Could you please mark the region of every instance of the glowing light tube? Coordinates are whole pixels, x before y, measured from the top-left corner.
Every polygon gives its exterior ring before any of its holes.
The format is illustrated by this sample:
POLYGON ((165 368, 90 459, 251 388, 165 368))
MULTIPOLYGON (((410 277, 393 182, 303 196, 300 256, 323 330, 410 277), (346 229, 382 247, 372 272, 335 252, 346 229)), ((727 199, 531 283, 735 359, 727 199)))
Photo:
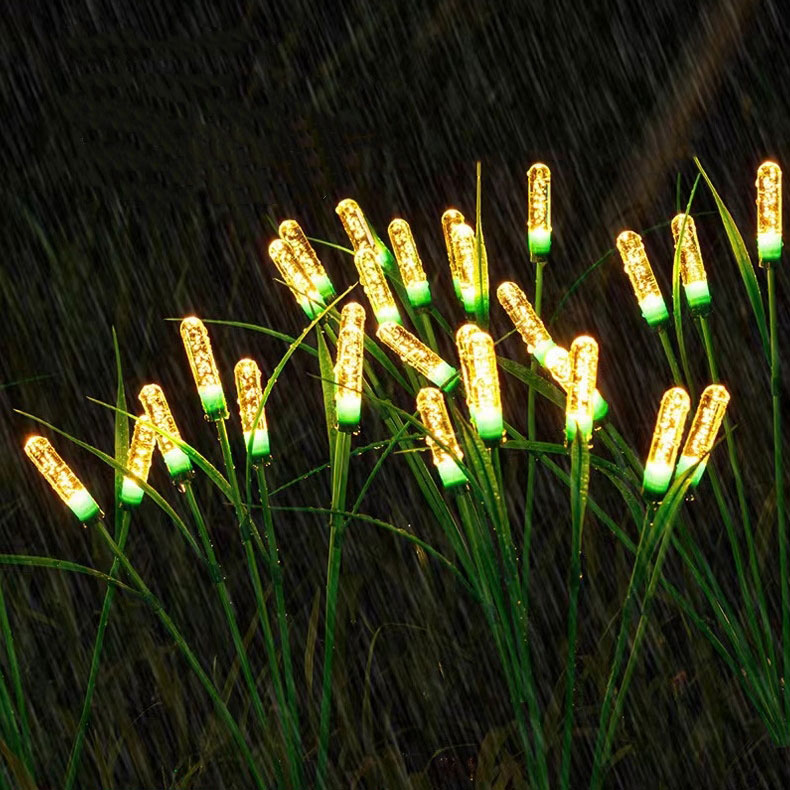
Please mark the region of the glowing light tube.
MULTIPOLYGON (((556 344, 546 353, 544 365, 555 380, 563 389, 567 393, 570 383, 570 356, 567 350, 556 344)), ((593 414, 595 422, 604 418, 608 412, 608 404, 597 388, 593 394, 593 414)))
POLYGON ((377 330, 377 337, 397 354, 404 363, 414 368, 421 374, 437 386, 447 391, 455 387, 458 383, 457 370, 439 357, 435 352, 423 343, 413 334, 398 324, 388 322, 380 324, 377 330))
POLYGON ((530 255, 534 257, 545 256, 549 254, 551 246, 551 176, 549 168, 543 163, 534 163, 527 172, 528 188, 528 243, 530 255))
POLYGON ((461 285, 462 277, 460 269, 460 264, 456 261, 452 237, 454 227, 464 222, 464 216, 454 208, 450 208, 444 212, 441 219, 443 232, 455 295, 459 301, 463 302, 463 298, 461 290, 461 285))
MULTIPOLYGON (((128 454, 127 467, 131 472, 143 481, 147 482, 156 440, 156 433, 144 414, 137 417, 128 454)), ((122 503, 133 508, 141 503, 144 496, 144 491, 134 479, 124 475, 120 497, 122 503)))
POLYGON ((256 362, 249 358, 244 358, 238 361, 234 369, 234 374, 240 418, 245 446, 251 460, 256 461, 270 456, 270 441, 265 409, 260 408, 263 396, 261 385, 261 372, 256 362))
POLYGON ((702 259, 694 220, 692 216, 680 213, 673 218, 671 225, 675 244, 676 255, 682 227, 682 239, 679 252, 679 265, 681 278, 689 307, 693 310, 699 310, 710 305, 711 299, 705 270, 702 259))
POLYGON ((703 474, 719 429, 724 417, 730 396, 726 388, 721 385, 715 384, 709 386, 703 391, 675 472, 677 478, 694 465, 698 464, 691 480, 692 486, 697 486, 703 474))
POLYGON ((782 243, 782 173, 779 165, 771 161, 766 161, 758 168, 756 181, 757 193, 757 241, 760 260, 768 262, 778 261, 781 257, 782 243))
POLYGON ((164 460, 171 478, 177 479, 189 473, 192 468, 189 458, 179 445, 182 440, 164 393, 160 386, 156 384, 148 384, 141 389, 138 398, 143 406, 149 420, 157 430, 156 435, 157 444, 164 460))
POLYGON ((194 316, 190 316, 181 321, 180 332, 204 411, 211 420, 226 419, 228 415, 227 406, 217 367, 206 327, 200 319, 194 316))
POLYGON ((56 452, 49 440, 41 436, 31 436, 26 441, 24 447, 25 452, 47 482, 80 521, 84 523, 99 515, 101 511, 98 505, 82 483, 71 469, 56 452))
POLYGON ((518 331, 527 347, 528 352, 533 354, 540 363, 544 364, 546 353, 554 344, 543 323, 536 313, 533 307, 522 290, 514 282, 502 282, 497 289, 497 296, 499 301, 518 331))
POLYGON ((403 323, 376 253, 372 247, 364 246, 356 252, 354 259, 361 283, 378 323, 393 322, 399 324, 403 323))
POLYGON ((458 279, 462 303, 466 312, 473 315, 479 298, 476 273, 475 234, 473 229, 467 224, 462 222, 451 226, 451 241, 453 248, 453 261, 456 267, 456 275, 458 279))
POLYGON ((365 310, 360 304, 351 302, 345 305, 341 313, 340 327, 338 335, 336 364, 334 368, 335 384, 335 401, 337 421, 341 430, 354 430, 359 423, 361 414, 361 397, 363 377, 363 363, 365 310))
POLYGON ((667 490, 671 481, 690 406, 690 400, 686 391, 680 387, 673 387, 665 392, 661 401, 643 477, 643 488, 650 495, 657 498, 663 495, 667 490))
POLYGON ((300 267, 326 302, 331 302, 336 295, 335 289, 315 251, 301 227, 296 221, 288 219, 282 222, 278 230, 280 238, 289 244, 300 267))
POLYGON ((578 429, 587 442, 592 436, 594 414, 593 401, 597 376, 598 354, 598 343, 590 336, 579 336, 572 342, 569 356, 570 372, 566 403, 566 438, 572 442, 578 429))
POLYGON ((388 233, 394 254, 409 301, 414 308, 428 307, 431 303, 430 287, 408 223, 402 219, 397 218, 392 220, 388 227, 388 233))
POLYGON ((280 274, 309 319, 315 318, 325 306, 324 300, 316 286, 300 265, 293 248, 290 244, 279 237, 270 243, 268 251, 280 274))
POLYGON ((481 439, 488 443, 495 443, 501 440, 504 429, 498 373, 494 344, 490 335, 473 324, 466 324, 459 329, 456 335, 456 341, 461 361, 462 372, 470 414, 481 439))
POLYGON ((464 457, 458 443, 449 416, 443 394, 438 388, 424 387, 417 394, 417 406, 421 421, 430 435, 426 435, 426 444, 430 448, 434 464, 437 469, 444 488, 451 488, 465 484, 466 479, 458 463, 464 457))
POLYGON ((621 256, 626 274, 629 278, 643 316, 649 326, 659 326, 668 320, 669 316, 664 300, 646 254, 641 235, 627 229, 617 237, 616 244, 621 256))

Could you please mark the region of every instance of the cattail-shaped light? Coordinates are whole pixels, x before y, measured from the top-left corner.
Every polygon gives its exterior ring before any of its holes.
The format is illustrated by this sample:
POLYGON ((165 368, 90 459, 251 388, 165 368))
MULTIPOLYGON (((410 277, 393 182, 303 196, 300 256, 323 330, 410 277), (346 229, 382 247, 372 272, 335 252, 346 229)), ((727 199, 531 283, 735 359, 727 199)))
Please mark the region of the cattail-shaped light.
POLYGON ((376 241, 372 233, 362 210, 355 200, 349 198, 343 200, 338 203, 335 210, 339 217, 355 253, 367 246, 376 249, 376 241))
POLYGON ((514 282, 502 282, 497 289, 497 296, 500 303, 505 310, 521 336, 529 352, 543 365, 546 353, 555 345, 538 315, 522 290, 514 282))
POLYGON ((79 520, 84 523, 99 515, 101 511, 97 503, 71 469, 56 452, 49 440, 41 436, 31 436, 26 441, 24 447, 25 452, 45 479, 79 520))
POLYGON ((586 441, 591 440, 594 416, 594 394, 596 385, 598 361, 598 343, 590 336, 579 336, 573 340, 569 354, 570 371, 566 402, 566 437, 570 442, 574 439, 578 429, 586 441))
POLYGON ((421 421, 430 435, 426 435, 426 442, 431 451, 433 460, 445 488, 449 488, 464 484, 466 479, 458 463, 464 456, 458 444, 449 416, 443 394, 440 390, 432 387, 424 387, 417 394, 417 406, 421 421))
POLYGON ((397 218, 392 220, 388 227, 389 237, 402 280, 406 290, 409 301, 414 308, 426 307, 430 305, 431 299, 430 287, 409 225, 405 220, 397 218))
MULTIPOLYGON (((146 483, 151 465, 153 452, 156 442, 156 433, 146 415, 144 414, 137 417, 128 454, 127 467, 135 476, 146 483)), ((139 506, 144 496, 144 491, 135 479, 125 474, 123 479, 120 497, 122 503, 131 507, 139 506)))
POLYGON ((550 200, 551 186, 551 176, 549 168, 545 164, 537 163, 532 165, 527 172, 528 188, 528 243, 530 255, 534 257, 549 255, 551 244, 551 204, 550 200))
POLYGON ((288 242, 278 238, 271 242, 268 249, 271 258, 285 282, 292 292, 297 302, 311 321, 326 306, 320 291, 301 266, 294 250, 288 242))
POLYGON ((433 350, 423 343, 412 333, 400 325, 389 322, 379 324, 376 334, 378 338, 397 354, 404 363, 414 368, 435 385, 447 391, 453 389, 458 381, 458 370, 440 358, 433 350))
POLYGON ((270 456, 270 443, 265 411, 261 404, 263 396, 261 384, 261 372, 259 367, 253 359, 245 358, 237 362, 234 369, 234 373, 239 411, 245 446, 251 460, 255 461, 270 456))
POLYGON ((691 478, 691 485, 696 486, 701 478, 708 461, 709 455, 724 417, 730 396, 725 387, 716 383, 705 388, 700 397, 699 403, 676 469, 675 476, 678 477, 694 465, 698 464, 691 478))
POLYGON ((193 315, 182 320, 180 327, 180 332, 204 412, 210 420, 224 419, 228 417, 227 405, 207 330, 202 321, 193 315))
POLYGON ((616 244, 621 256, 625 271, 630 280, 642 314, 649 326, 659 326, 669 319, 669 315, 664 300, 646 254, 641 236, 633 231, 625 230, 617 237, 616 244))
POLYGON ((504 430, 499 381, 494 344, 490 335, 473 324, 466 324, 459 329, 455 337, 461 362, 462 372, 470 414, 480 437, 486 442, 493 443, 500 441, 504 430))
POLYGON ((335 402, 337 419, 340 429, 345 431, 354 430, 360 421, 361 409, 361 396, 363 377, 363 363, 365 310, 360 304, 351 302, 345 305, 341 312, 340 326, 338 334, 336 363, 334 368, 335 384, 335 402))
POLYGON ((681 213, 674 217, 671 224, 676 250, 680 239, 679 262, 680 274, 689 307, 693 310, 700 310, 710 305, 711 299, 697 235, 695 223, 692 216, 681 213))
POLYGON ((453 225, 450 232, 453 255, 453 262, 456 268, 453 276, 458 278, 459 288, 462 303, 466 312, 470 315, 474 314, 478 301, 480 288, 479 289, 475 244, 475 231, 467 224, 462 222, 453 225))
POLYGON ((777 261, 781 258, 782 240, 782 173, 779 165, 771 161, 766 161, 758 168, 756 181, 757 193, 757 241, 760 260, 768 262, 777 261))
POLYGON ((171 478, 179 478, 190 472, 192 467, 189 457, 179 445, 182 440, 164 393, 160 386, 156 384, 148 384, 141 389, 138 398, 143 406, 149 420, 156 430, 157 443, 166 465, 171 478))
POLYGON ((650 496, 659 497, 666 492, 670 484, 684 430, 686 418, 690 407, 690 400, 686 391, 680 387, 673 387, 665 392, 662 397, 643 477, 643 488, 650 496))
POLYGON ((377 323, 392 322, 401 324, 402 321, 391 291, 374 248, 365 245, 355 253, 354 260, 363 288, 373 310, 377 323))
MULTIPOLYGON (((570 385, 571 376, 570 355, 566 349, 558 345, 554 345, 545 355, 544 366, 566 393, 570 385)), ((593 396, 593 415, 595 422, 604 418, 608 412, 608 404, 596 387, 593 396)))
POLYGON ((289 244, 299 265, 326 302, 331 301, 336 295, 335 289, 315 251, 301 227, 295 220, 285 220, 280 225, 278 230, 280 238, 289 244))
POLYGON ((442 216, 442 227, 454 289, 455 294, 459 301, 463 301, 461 286, 462 279, 459 263, 456 261, 452 236, 454 227, 464 222, 464 217, 457 209, 451 208, 445 211, 442 216))

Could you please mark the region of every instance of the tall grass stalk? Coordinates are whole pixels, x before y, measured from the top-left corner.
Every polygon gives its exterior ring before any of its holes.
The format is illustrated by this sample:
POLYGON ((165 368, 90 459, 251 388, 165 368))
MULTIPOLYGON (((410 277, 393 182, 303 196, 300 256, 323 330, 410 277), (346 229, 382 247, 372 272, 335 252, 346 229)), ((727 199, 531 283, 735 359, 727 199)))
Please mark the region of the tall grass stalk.
POLYGON ((338 430, 335 439, 334 462, 332 473, 332 501, 331 508, 333 513, 330 517, 330 533, 326 582, 325 634, 317 768, 316 786, 321 790, 327 786, 326 781, 331 711, 331 687, 335 634, 336 613, 345 522, 344 518, 336 513, 345 510, 351 440, 351 434, 338 430))
POLYGON ((784 477, 782 443, 781 387, 776 288, 776 264, 770 262, 767 266, 767 277, 769 312, 770 353, 771 375, 771 392, 772 398, 776 515, 779 553, 781 599, 783 677, 785 685, 783 689, 785 718, 786 726, 790 727, 790 695, 785 687, 790 680, 790 592, 788 572, 787 540, 785 530, 785 518, 784 477))
POLYGON ((571 751, 574 715, 574 701, 578 624, 578 602, 581 583, 581 553, 583 525, 589 488, 589 473, 590 461, 589 450, 580 430, 578 429, 571 448, 571 480, 570 495, 571 517, 571 549, 569 579, 568 639, 566 667, 565 700, 560 778, 560 787, 567 790, 570 786, 571 751))
MULTIPOLYGON (((90 717, 93 695, 99 671, 105 633, 116 589, 114 585, 108 585, 105 594, 95 638, 86 690, 79 722, 66 770, 64 782, 64 790, 71 790, 76 779, 86 732, 90 717)), ((131 511, 118 509, 116 516, 119 522, 116 539, 119 549, 123 551, 127 540, 131 519, 131 511)), ((115 556, 109 574, 110 578, 117 578, 121 564, 119 559, 115 556)))

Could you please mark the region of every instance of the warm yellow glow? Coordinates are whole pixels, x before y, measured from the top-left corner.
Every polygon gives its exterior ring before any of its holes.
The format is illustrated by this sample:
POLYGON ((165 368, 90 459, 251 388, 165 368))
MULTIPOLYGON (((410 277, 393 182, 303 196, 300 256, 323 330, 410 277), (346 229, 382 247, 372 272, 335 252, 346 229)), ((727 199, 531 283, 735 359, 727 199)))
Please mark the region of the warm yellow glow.
POLYGON ((331 299, 335 293, 330 280, 318 256, 301 227, 296 221, 288 219, 282 222, 279 227, 279 237, 289 244, 299 265, 304 273, 320 293, 324 299, 331 299))
POLYGON ((758 246, 761 259, 768 261, 778 260, 781 254, 782 240, 782 173, 779 165, 771 161, 766 161, 758 168, 756 181, 757 193, 757 232, 758 246))
POLYGON ((156 433, 146 415, 144 414, 137 417, 129 450, 127 468, 138 478, 146 482, 148 477, 152 460, 153 451, 156 443, 156 433))
POLYGON ((469 225, 461 221, 453 225, 450 231, 452 248, 452 263, 455 267, 453 274, 454 281, 457 281, 462 301, 467 312, 473 314, 477 296, 476 278, 475 233, 469 225))
POLYGON ((657 282, 647 256, 641 236, 633 231, 625 230, 617 237, 616 244, 622 259, 625 271, 631 283, 641 310, 648 324, 652 325, 661 323, 668 318, 668 313, 657 282))
POLYGON ((534 163, 527 172, 528 186, 528 228, 530 232, 538 231, 551 232, 551 217, 550 188, 551 174, 547 165, 540 163, 534 163))
POLYGON ((280 274, 292 292, 295 298, 309 318, 313 318, 325 305, 321 294, 316 286, 301 266, 291 245, 279 237, 271 242, 268 249, 270 257, 277 267, 280 274))
POLYGON ((164 393, 160 386, 156 384, 148 384, 141 389, 138 398, 143 406, 148 418, 156 430, 157 444, 172 477, 191 471, 191 463, 179 444, 182 440, 164 393))
POLYGON ((400 315, 376 253, 373 247, 365 246, 357 251, 354 257, 355 264, 364 290, 373 310, 378 323, 389 321, 401 323, 400 315))
POLYGON ((500 303, 505 310, 521 336, 529 352, 537 357, 542 363, 546 354, 553 345, 553 342, 543 323, 536 313, 533 307, 522 290, 514 282, 502 282, 497 289, 497 296, 500 303))
POLYGON ((345 305, 342 311, 337 343, 337 354, 334 372, 336 386, 335 391, 335 403, 338 422, 341 427, 352 427, 358 424, 360 417, 361 396, 363 377, 363 366, 365 309, 359 304, 353 302, 345 305))
POLYGON ((456 292, 456 296, 460 299, 460 283, 458 271, 458 266, 455 261, 452 239, 452 229, 457 225, 464 222, 464 217, 457 209, 451 208, 444 212, 441 218, 443 234, 445 242, 451 274, 453 279, 454 288, 456 292))
POLYGON ((376 243, 361 209, 354 199, 343 199, 336 207, 336 212, 339 216, 355 253, 366 246, 376 250, 376 243))
POLYGON ((651 445, 645 466, 643 482, 645 490, 654 495, 660 495, 665 493, 670 483, 690 407, 690 400, 686 391, 680 387, 673 387, 665 392, 662 398, 656 422, 651 445))
POLYGON ((433 461, 437 468, 445 486, 459 485, 465 482, 465 478, 457 463, 464 457, 458 443, 449 416, 443 394, 438 388, 424 387, 417 393, 417 405, 421 421, 430 435, 426 435, 426 444, 431 450, 433 461))
POLYGON ((458 330, 456 337, 467 401, 471 416, 481 437, 489 442, 500 439, 503 431, 502 413, 499 381, 494 344, 490 335, 473 324, 465 324, 458 330))
POLYGON ((213 418, 227 418, 228 414, 223 390, 207 330, 202 321, 193 315, 182 320, 180 327, 180 332, 203 408, 207 415, 213 418))
POLYGON ((237 398, 242 431, 246 433, 258 429, 267 430, 265 409, 261 409, 258 415, 263 395, 261 384, 261 372, 257 363, 252 358, 243 358, 236 363, 234 370, 234 375, 237 392, 237 398))
POLYGON ((724 417, 730 396, 725 387, 717 384, 707 386, 700 396, 700 400, 679 461, 676 474, 680 475, 699 461, 700 463, 692 478, 692 484, 696 484, 700 479, 724 417))
POLYGON ((25 452, 44 478, 63 501, 82 522, 86 521, 99 513, 99 508, 85 487, 68 465, 62 459, 48 440, 41 436, 31 436, 26 441, 24 447, 25 452))
POLYGON ((680 251, 679 261, 681 278, 684 285, 706 281, 706 274, 703 264, 694 220, 692 216, 681 213, 674 217, 671 224, 675 245, 677 246, 682 227, 683 235, 680 251))
POLYGON ((430 291, 428 281, 409 225, 405 220, 397 218, 392 220, 388 227, 389 236, 404 286, 407 291, 411 304, 416 307, 424 306, 430 303, 430 291))
POLYGON ((590 439, 592 432, 598 360, 598 343, 590 336, 579 336, 573 340, 569 354, 569 362, 570 368, 566 402, 566 435, 569 440, 573 439, 578 428, 585 439, 590 439))
POLYGON ((376 336, 397 354, 404 363, 414 368, 438 387, 445 387, 457 374, 457 370, 440 358, 435 352, 422 342, 417 337, 402 326, 391 322, 386 322, 379 325, 376 336))

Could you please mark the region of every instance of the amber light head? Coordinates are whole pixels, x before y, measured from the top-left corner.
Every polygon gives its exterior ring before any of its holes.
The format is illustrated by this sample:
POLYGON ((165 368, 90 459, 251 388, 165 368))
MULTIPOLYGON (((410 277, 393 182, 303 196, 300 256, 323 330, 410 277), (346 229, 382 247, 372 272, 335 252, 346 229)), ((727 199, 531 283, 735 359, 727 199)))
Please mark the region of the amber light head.
POLYGON ((192 468, 189 458, 179 444, 182 440, 164 393, 160 386, 156 384, 148 384, 141 389, 138 398, 143 406, 147 417, 156 430, 156 436, 157 444, 167 467, 171 478, 178 479, 189 474, 192 468))
POLYGON ((643 487, 646 493, 655 498, 660 498, 667 490, 671 481, 690 406, 690 400, 686 391, 680 387, 673 387, 665 392, 661 401, 652 440, 643 475, 643 487))
POLYGON ((649 326, 659 326, 668 321, 669 315, 662 295, 647 256, 641 236, 633 231, 625 230, 617 237, 616 244, 622 260, 625 271, 630 281, 643 316, 649 326))
POLYGON ((271 241, 268 249, 269 255, 276 266, 282 278, 288 286, 297 302, 310 320, 314 319, 326 305, 321 293, 302 267, 292 246, 281 238, 271 241))
POLYGON ((338 334, 336 363, 334 368, 335 382, 335 400, 336 414, 339 428, 344 431, 354 431, 359 424, 361 413, 361 397, 363 378, 363 356, 365 335, 364 331, 365 311, 361 305, 352 302, 345 305, 341 313, 340 326, 338 334))
POLYGON ((441 220, 443 233, 453 285, 454 291, 458 300, 462 302, 463 298, 461 290, 461 282, 462 278, 460 270, 460 266, 455 257, 453 242, 453 228, 457 225, 464 223, 464 216, 457 210, 453 208, 449 208, 443 214, 441 220))
POLYGON ((278 230, 280 238, 289 244, 299 266, 326 302, 330 302, 336 297, 336 292, 318 256, 301 227, 295 220, 287 219, 281 223, 278 230))
MULTIPOLYGON (((545 354, 544 366, 554 379, 562 388, 567 393, 570 383, 570 354, 563 346, 555 345, 545 354)), ((593 396, 593 415, 595 421, 603 419, 608 412, 608 404, 596 387, 593 396)))
POLYGON ((266 458, 270 455, 270 442, 265 410, 262 405, 263 394, 261 384, 261 371, 254 359, 245 358, 238 361, 234 369, 234 374, 240 418, 246 450, 251 460, 255 461, 266 458))
MULTIPOLYGON (((156 432, 145 414, 137 416, 128 455, 127 468, 140 480, 147 482, 151 464, 153 452, 156 442, 156 432)), ((135 507, 140 504, 144 496, 144 491, 135 479, 124 475, 120 497, 122 503, 129 507, 135 507)))
POLYGON ((772 262, 780 260, 783 242, 782 237, 782 174, 780 166, 772 161, 766 161, 758 168, 756 181, 757 195, 757 242, 760 261, 772 262))
POLYGON ((546 354, 554 344, 542 321, 538 316, 523 291, 514 282, 502 282, 497 289, 497 296, 499 301, 518 331, 527 347, 528 352, 533 354, 540 363, 544 364, 546 354))
POLYGON ((396 218, 391 221, 388 227, 388 232, 393 251, 410 304, 415 308, 422 308, 430 306, 431 302, 430 287, 409 225, 404 219, 396 218))
POLYGON ((397 324, 391 323, 381 323, 376 332, 378 338, 397 354, 404 363, 412 367, 434 384, 446 391, 453 389, 458 383, 458 371, 442 359, 431 349, 405 328, 397 324))
POLYGON ((449 416, 443 394, 438 388, 424 387, 417 393, 417 406, 421 420, 427 431, 426 442, 431 451, 433 460, 445 488, 452 488, 466 483, 466 478, 458 463, 464 456, 458 444, 449 416))
POLYGON ((202 321, 193 315, 181 321, 180 332, 200 398, 206 416, 213 420, 224 419, 228 417, 227 405, 207 330, 202 321))
POLYGON ((494 344, 489 334, 471 323, 461 326, 456 335, 456 342, 461 362, 462 376, 466 392, 466 396, 471 418, 481 439, 488 444, 495 444, 501 441, 504 429, 499 381, 494 344))
POLYGON ((598 343, 590 336, 579 336, 573 340, 569 354, 569 363, 570 367, 566 403, 566 438, 572 442, 578 430, 585 441, 589 441, 592 435, 594 416, 594 395, 596 387, 598 360, 598 343))
POLYGON ((40 436, 30 436, 25 442, 24 451, 50 486, 81 522, 85 523, 101 514, 99 506, 76 475, 55 450, 47 438, 40 436))
POLYGON ((544 257, 549 254, 551 246, 551 174, 547 165, 540 163, 534 163, 527 172, 528 190, 528 244, 531 257, 536 258, 544 257))
POLYGON ((455 269, 453 276, 457 280, 462 303, 466 312, 470 316, 474 314, 479 298, 477 283, 477 268, 475 246, 475 232, 467 223, 460 222, 452 225, 451 229, 452 259, 455 269))
POLYGON ((705 309, 710 305, 711 299, 697 235, 696 226, 692 216, 681 213, 675 216, 671 223, 676 253, 679 257, 679 265, 681 278, 687 301, 691 310, 697 312, 705 309))
POLYGON ((364 246, 355 253, 354 260, 360 280, 377 322, 381 323, 390 322, 401 324, 402 322, 399 312, 375 250, 369 246, 364 246))
POLYGON ((702 394, 676 469, 675 477, 679 477, 687 470, 696 465, 696 469, 691 478, 691 485, 696 486, 702 477, 731 396, 723 385, 716 384, 707 386, 702 394))

